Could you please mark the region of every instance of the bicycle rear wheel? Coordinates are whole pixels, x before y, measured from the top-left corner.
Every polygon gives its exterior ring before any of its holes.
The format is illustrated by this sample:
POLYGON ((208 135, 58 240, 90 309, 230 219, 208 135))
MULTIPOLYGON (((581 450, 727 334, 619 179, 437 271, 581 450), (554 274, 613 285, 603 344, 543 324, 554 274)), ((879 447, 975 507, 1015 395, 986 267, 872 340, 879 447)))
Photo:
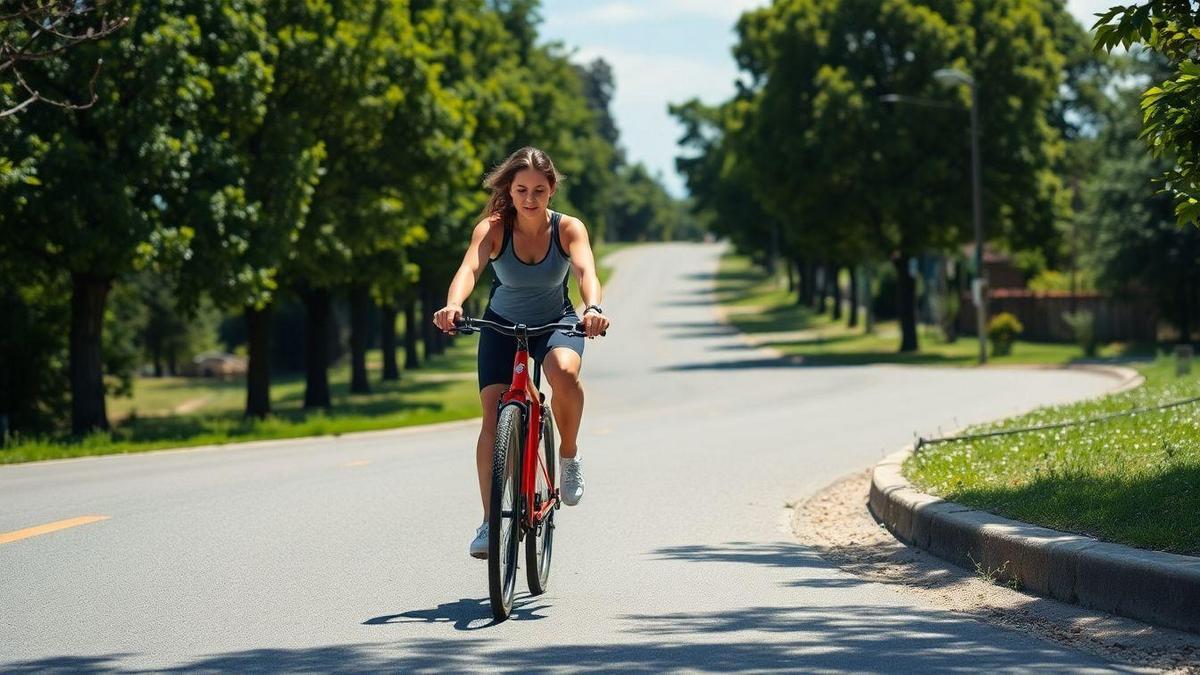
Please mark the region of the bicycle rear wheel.
POLYGON ((489 576, 489 594, 494 617, 500 621, 509 617, 515 592, 519 546, 521 502, 519 490, 521 433, 524 420, 519 406, 509 404, 500 409, 493 453, 493 463, 489 512, 488 568, 489 576))
MULTIPOLYGON (((530 595, 539 595, 547 590, 552 550, 555 509, 550 509, 534 532, 530 532, 525 541, 525 564, 530 595)), ((534 467, 536 477, 534 509, 548 503, 557 485, 556 468, 557 452, 554 433, 554 424, 548 408, 542 418, 542 441, 539 445, 538 458, 538 465, 534 467)))

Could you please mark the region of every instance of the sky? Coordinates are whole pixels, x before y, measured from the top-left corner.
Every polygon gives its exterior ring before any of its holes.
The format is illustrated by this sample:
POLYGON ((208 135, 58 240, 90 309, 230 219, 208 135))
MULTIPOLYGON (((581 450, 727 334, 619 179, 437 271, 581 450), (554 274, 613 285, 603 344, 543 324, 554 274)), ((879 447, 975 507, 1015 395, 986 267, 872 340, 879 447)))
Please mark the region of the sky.
MULTIPOLYGON (((741 12, 768 4, 765 0, 543 0, 541 35, 545 41, 560 41, 576 52, 572 60, 583 63, 602 56, 613 68, 617 87, 612 108, 629 161, 641 161, 661 177, 669 192, 679 197, 687 192, 673 165, 681 129, 667 113, 667 105, 695 98, 712 105, 732 97, 737 73, 731 52, 734 42, 733 26, 741 12)), ((1089 28, 1094 21, 1093 15, 1123 0, 1068 0, 1068 10, 1089 28)))

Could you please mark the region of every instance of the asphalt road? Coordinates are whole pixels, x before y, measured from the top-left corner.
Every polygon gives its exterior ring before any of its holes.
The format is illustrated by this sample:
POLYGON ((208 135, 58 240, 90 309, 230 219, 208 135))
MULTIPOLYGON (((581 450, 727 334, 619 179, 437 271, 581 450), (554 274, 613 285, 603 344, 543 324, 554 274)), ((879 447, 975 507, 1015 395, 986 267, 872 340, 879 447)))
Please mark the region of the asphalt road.
POLYGON ((581 442, 588 484, 582 505, 560 511, 550 592, 531 599, 521 581, 513 620, 491 624, 484 563, 467 557, 467 545, 481 516, 473 468, 474 424, 381 433, 0 467, 0 533, 84 515, 106 515, 108 519, 0 545, 0 671, 411 670, 415 669, 628 670, 982 671, 1111 668, 1102 661, 1044 641, 921 605, 892 589, 838 571, 791 537, 786 506, 927 432, 1103 392, 1113 381, 1080 372, 873 367, 794 368, 750 347, 716 321, 710 292, 720 248, 713 245, 669 244, 625 250, 612 259, 618 270, 603 302, 614 322, 608 338, 587 343, 584 378, 588 397, 581 442))

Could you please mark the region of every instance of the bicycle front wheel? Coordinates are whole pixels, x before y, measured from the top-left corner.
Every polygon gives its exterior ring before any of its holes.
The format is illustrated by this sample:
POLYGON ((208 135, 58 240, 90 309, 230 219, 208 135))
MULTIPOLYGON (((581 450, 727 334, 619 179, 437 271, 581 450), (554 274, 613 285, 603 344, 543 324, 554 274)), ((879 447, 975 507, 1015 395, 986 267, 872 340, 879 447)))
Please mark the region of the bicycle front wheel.
MULTIPOLYGON (((555 509, 550 509, 543 519, 525 539, 525 565, 530 595, 537 595, 544 593, 548 586, 554 529, 555 509)), ((548 408, 542 418, 542 442, 539 446, 537 464, 534 468, 535 474, 535 509, 550 502, 557 483, 556 468, 557 452, 554 433, 554 424, 548 408)))
POLYGON ((490 599, 494 617, 498 620, 507 619, 511 611, 516 586, 519 545, 521 501, 519 492, 520 456, 523 416, 518 405, 506 405, 500 410, 494 444, 489 517, 488 561, 490 599))

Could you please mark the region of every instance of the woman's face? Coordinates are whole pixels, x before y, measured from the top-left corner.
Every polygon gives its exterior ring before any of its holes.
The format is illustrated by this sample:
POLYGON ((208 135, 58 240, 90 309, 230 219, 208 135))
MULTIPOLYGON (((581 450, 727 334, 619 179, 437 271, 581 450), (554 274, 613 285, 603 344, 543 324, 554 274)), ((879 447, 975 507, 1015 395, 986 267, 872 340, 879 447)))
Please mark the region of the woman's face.
POLYGON ((543 211, 547 208, 550 198, 554 193, 554 189, 542 173, 534 169, 525 169, 516 173, 510 187, 510 196, 518 212, 528 215, 535 215, 543 211))

